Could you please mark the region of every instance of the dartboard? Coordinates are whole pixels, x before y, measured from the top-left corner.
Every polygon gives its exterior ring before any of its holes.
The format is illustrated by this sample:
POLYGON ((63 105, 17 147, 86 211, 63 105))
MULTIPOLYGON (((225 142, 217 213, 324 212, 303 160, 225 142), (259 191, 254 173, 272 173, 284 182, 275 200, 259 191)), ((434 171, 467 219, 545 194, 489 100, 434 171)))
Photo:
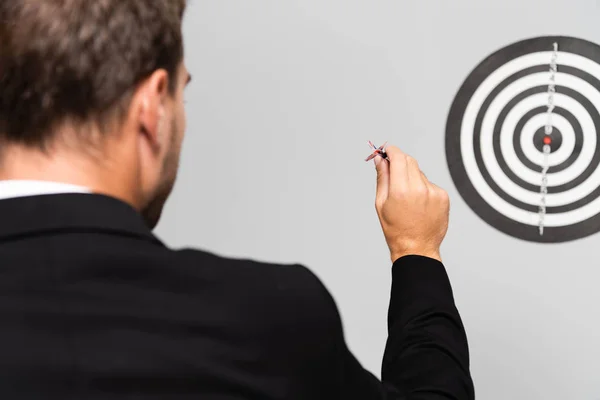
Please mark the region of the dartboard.
POLYGON ((569 37, 538 37, 514 43, 491 54, 470 73, 460 88, 450 109, 446 129, 446 159, 455 186, 469 207, 483 220, 498 230, 516 238, 534 242, 557 243, 583 238, 600 231, 600 60, 600 46, 585 40, 569 37))

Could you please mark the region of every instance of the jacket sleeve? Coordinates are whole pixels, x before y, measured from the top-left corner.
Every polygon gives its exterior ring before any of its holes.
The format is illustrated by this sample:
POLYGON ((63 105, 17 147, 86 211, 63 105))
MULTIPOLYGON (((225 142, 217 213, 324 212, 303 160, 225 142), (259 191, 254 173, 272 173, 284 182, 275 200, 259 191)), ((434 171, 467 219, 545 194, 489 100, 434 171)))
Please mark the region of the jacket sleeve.
POLYGON ((471 400, 475 398, 474 387, 469 368, 469 354, 467 338, 461 318, 455 304, 451 286, 444 265, 437 260, 420 256, 406 256, 397 260, 392 266, 392 284, 388 318, 388 338, 383 359, 381 379, 385 394, 384 398, 403 400, 471 400))

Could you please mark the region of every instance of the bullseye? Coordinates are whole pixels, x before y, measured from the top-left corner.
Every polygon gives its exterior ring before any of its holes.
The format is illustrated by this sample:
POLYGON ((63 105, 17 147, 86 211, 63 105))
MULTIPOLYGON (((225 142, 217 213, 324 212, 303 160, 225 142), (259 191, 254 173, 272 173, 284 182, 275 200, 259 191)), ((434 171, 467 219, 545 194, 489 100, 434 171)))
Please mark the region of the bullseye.
MULTIPOLYGON (((563 133, 561 129, 554 127, 550 135, 546 134, 545 128, 540 126, 535 132, 532 139, 534 147, 538 152, 543 153, 543 149, 545 145, 550 145, 550 153, 554 153, 558 151, 561 147, 563 143, 563 133)), ((526 152, 525 157, 528 156, 526 152)), ((537 169, 541 168, 539 165, 537 169)))

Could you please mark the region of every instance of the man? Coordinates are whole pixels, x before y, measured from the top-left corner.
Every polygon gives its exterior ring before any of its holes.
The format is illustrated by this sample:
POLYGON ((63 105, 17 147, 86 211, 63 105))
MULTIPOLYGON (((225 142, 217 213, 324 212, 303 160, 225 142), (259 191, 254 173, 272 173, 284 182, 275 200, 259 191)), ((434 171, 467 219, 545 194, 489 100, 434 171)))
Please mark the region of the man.
POLYGON ((346 346, 336 303, 318 279, 306 267, 227 259, 198 250, 169 250, 151 233, 175 180, 185 124, 183 90, 190 77, 184 65, 181 28, 185 0, 2 0, 0 8, 0 142, 0 399, 473 399, 466 336, 439 253, 448 223, 448 195, 426 179, 415 161, 395 147, 388 148, 389 162, 377 158, 376 208, 390 249, 393 280, 389 313, 389 337, 384 355, 381 382, 361 367, 346 346))

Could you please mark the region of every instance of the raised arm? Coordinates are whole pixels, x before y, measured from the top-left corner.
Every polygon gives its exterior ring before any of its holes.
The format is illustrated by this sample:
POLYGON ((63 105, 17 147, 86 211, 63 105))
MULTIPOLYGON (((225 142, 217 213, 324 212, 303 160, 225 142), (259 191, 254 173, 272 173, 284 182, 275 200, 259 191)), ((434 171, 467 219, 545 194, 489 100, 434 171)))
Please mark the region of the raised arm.
POLYGON ((391 255, 392 265, 392 285, 388 319, 388 338, 382 366, 382 381, 387 398, 413 400, 474 400, 474 390, 469 368, 469 354, 466 333, 454 300, 452 290, 440 253, 440 246, 446 234, 448 224, 449 202, 447 193, 429 181, 421 171, 416 161, 395 147, 388 147, 388 161, 376 157, 377 181, 376 208, 391 255))

